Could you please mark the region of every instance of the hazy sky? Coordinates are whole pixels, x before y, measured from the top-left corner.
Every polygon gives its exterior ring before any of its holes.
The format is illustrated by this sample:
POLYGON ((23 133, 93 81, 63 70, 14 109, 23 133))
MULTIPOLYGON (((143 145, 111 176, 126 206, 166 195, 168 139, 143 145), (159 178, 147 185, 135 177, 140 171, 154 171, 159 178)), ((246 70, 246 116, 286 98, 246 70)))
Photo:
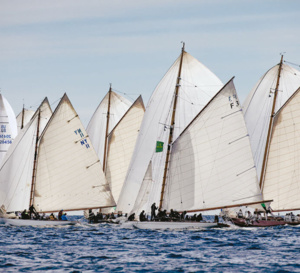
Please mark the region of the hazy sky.
POLYGON ((224 1, 178 0, 153 1, 129 0, 125 1, 79 0, 0 0, 0 90, 12 106, 16 115, 20 112, 24 101, 26 108, 36 108, 45 96, 55 105, 62 96, 66 92, 84 124, 87 124, 93 113, 112 83, 113 88, 134 99, 141 93, 146 104, 153 90, 168 69, 179 55, 181 48, 181 41, 185 41, 187 51, 210 69, 225 83, 233 76, 239 97, 242 102, 260 77, 270 68, 279 62, 281 52, 285 52, 285 60, 300 64, 300 1, 281 0, 224 1))

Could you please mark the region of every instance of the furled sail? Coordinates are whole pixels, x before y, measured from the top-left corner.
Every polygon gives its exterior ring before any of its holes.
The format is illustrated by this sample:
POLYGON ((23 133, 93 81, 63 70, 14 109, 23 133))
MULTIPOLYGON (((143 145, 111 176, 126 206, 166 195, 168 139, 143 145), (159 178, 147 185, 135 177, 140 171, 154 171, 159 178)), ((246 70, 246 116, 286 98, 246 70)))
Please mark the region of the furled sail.
POLYGON ((168 175, 164 197, 163 208, 168 210, 173 209, 180 211, 192 211, 212 209, 262 201, 262 196, 257 182, 257 178, 248 135, 240 105, 233 82, 231 79, 196 117, 182 133, 172 145, 171 156, 168 175))
POLYGON ((103 165, 103 161, 104 153, 106 138, 106 131, 108 135, 109 134, 129 108, 131 106, 131 102, 121 96, 110 89, 110 90, 103 99, 97 108, 90 121, 88 125, 86 130, 90 138, 96 152, 100 160, 102 167, 103 165), (108 110, 109 112, 109 117, 108 130, 106 130, 107 120, 108 110))
POLYGON ((41 136, 39 145, 36 178, 34 185, 34 205, 37 211, 56 211, 61 209, 68 210, 81 210, 91 208, 110 207, 115 205, 109 186, 105 178, 100 162, 87 134, 76 112, 65 93, 56 109, 41 136))
MULTIPOLYGON (((249 133, 252 151, 259 179, 260 179, 267 140, 268 128, 268 123, 269 125, 272 110, 272 106, 278 77, 280 64, 278 64, 265 73, 254 87, 248 96, 243 106, 246 125, 249 133)), ((276 103, 274 111, 277 112, 298 88, 300 85, 300 72, 297 70, 283 63, 280 73, 280 78, 277 95, 276 103)))
POLYGON ((38 113, 40 113, 40 119, 39 130, 42 131, 52 114, 50 106, 46 97, 30 121, 17 136, 13 143, 10 147, 3 161, 0 171, 0 204, 5 206, 5 208, 8 212, 21 211, 25 209, 28 209, 29 205, 31 186, 33 173, 33 165, 35 150, 35 146, 38 123, 38 113))
MULTIPOLYGON (((132 158, 120 196, 117 206, 118 211, 129 213, 132 209, 136 199, 142 182, 150 162, 152 160, 153 171, 152 175, 155 182, 155 186, 150 194, 150 198, 157 199, 161 189, 158 181, 162 181, 163 172, 170 127, 170 122, 172 114, 172 106, 174 102, 174 90, 176 86, 180 64, 181 55, 170 68, 156 88, 151 97, 148 103, 132 158), (155 149, 157 141, 165 144, 161 153, 155 153, 155 149)), ((223 85, 221 81, 207 68, 187 52, 183 52, 182 65, 180 81, 180 91, 177 98, 176 123, 174 128, 173 139, 175 139, 207 103, 223 85)))
POLYGON ((0 96, 0 165, 2 161, 10 145, 11 145, 17 134, 17 127, 15 115, 13 111, 13 110, 8 102, 1 93, 0 96))
POLYGON ((141 95, 132 105, 112 131, 108 138, 108 147, 107 163, 105 171, 105 174, 115 200, 117 203, 126 175, 126 174, 135 145, 138 134, 145 110, 143 102, 141 95))
POLYGON ((23 128, 25 127, 28 122, 29 122, 33 115, 34 115, 35 111, 23 108, 23 110, 19 113, 17 117, 16 116, 18 132, 23 128))
POLYGON ((300 210, 300 138, 300 88, 294 93, 294 94, 277 112, 274 118, 273 129, 270 146, 263 189, 264 198, 273 199, 272 206, 272 210, 300 210))

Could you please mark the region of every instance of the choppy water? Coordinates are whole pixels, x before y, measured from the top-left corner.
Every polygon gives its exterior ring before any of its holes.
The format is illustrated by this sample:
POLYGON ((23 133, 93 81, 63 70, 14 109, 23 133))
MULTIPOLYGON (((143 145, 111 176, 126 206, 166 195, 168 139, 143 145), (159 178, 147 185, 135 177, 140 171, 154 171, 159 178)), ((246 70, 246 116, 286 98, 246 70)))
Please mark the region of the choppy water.
POLYGON ((37 227, 16 227, 0 225, 0 272, 7 272, 142 272, 300 272, 300 227, 284 226, 268 228, 235 228, 213 229, 197 231, 155 231, 131 229, 123 229, 116 225, 101 224, 90 225, 81 219, 81 223, 74 226, 45 228, 37 227))

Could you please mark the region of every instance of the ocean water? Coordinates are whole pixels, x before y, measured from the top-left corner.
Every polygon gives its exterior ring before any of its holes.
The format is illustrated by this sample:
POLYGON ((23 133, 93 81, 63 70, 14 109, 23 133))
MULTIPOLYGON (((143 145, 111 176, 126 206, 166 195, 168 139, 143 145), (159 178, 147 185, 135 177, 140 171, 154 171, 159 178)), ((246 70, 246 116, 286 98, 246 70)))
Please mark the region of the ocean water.
POLYGON ((130 229, 123 229, 119 225, 101 224, 89 224, 81 217, 74 216, 68 218, 78 219, 79 223, 73 226, 55 227, 17 227, 5 225, 0 225, 0 272, 7 272, 300 272, 300 226, 282 226, 266 228, 242 228, 234 227, 217 229, 170 231, 172 230, 157 231, 130 229))

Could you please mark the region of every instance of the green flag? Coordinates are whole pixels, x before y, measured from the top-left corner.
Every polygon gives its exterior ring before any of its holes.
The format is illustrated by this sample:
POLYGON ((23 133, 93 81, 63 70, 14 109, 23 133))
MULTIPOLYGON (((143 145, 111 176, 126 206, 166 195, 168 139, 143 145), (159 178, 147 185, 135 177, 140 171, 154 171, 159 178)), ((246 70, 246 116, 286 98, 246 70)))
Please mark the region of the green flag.
POLYGON ((162 152, 163 150, 163 146, 164 142, 157 141, 156 146, 156 152, 162 152))

